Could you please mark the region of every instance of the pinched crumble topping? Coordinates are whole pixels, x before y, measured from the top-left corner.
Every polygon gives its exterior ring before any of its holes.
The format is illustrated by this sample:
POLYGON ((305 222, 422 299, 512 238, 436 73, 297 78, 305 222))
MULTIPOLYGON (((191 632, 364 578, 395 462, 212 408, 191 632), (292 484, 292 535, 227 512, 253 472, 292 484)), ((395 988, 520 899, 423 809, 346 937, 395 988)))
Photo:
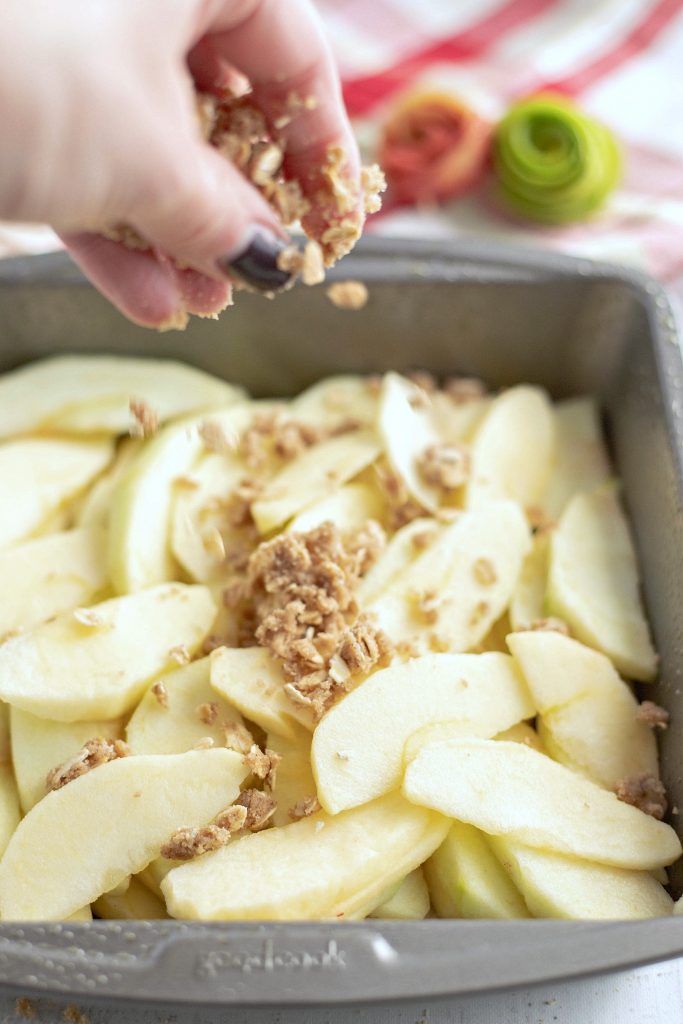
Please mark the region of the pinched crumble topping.
POLYGON ((494 566, 489 559, 482 557, 475 560, 472 567, 472 571, 475 579, 483 586, 489 586, 494 584, 498 577, 494 566))
POLYGON ((316 796, 306 796, 298 801, 288 812, 289 817, 294 821, 313 815, 321 810, 321 806, 316 796))
POLYGON ((133 421, 130 432, 132 436, 146 438, 151 436, 156 433, 159 427, 159 416, 144 399, 131 398, 129 402, 129 406, 133 421))
POLYGON ((199 720, 205 724, 210 725, 214 724, 218 716, 218 711, 219 709, 216 701, 201 703, 196 709, 196 713, 199 720))
POLYGON ((659 820, 663 819, 667 808, 666 790, 663 784, 655 774, 646 772, 627 777, 619 782, 615 788, 615 792, 618 798, 624 802, 636 807, 645 813, 659 820))
POLYGON ((664 730, 669 726, 670 716, 668 711, 654 702, 649 700, 644 700, 638 707, 636 713, 636 719, 651 728, 656 729, 664 730))
POLYGON ((395 532, 415 519, 424 516, 424 509, 413 499, 409 495, 403 479, 397 474, 385 463, 375 463, 373 469, 378 483, 382 491, 388 506, 387 518, 390 529, 395 532))
POLYGON ((468 450, 462 445, 450 444, 436 444, 428 447, 418 458, 416 463, 418 471, 426 483, 445 491, 452 491, 466 483, 469 477, 470 469, 470 459, 468 450))
POLYGON ((310 239, 305 245, 303 252, 293 245, 285 248, 278 256, 277 264, 280 269, 293 275, 300 275, 304 284, 310 286, 321 283, 325 278, 325 270, 321 245, 310 239))
POLYGON ((169 651, 169 657, 180 665, 185 665, 189 663, 191 659, 190 654, 185 644, 179 644, 172 647, 169 651))
POLYGON ((233 834, 244 827, 247 816, 247 811, 245 807, 241 805, 232 805, 221 813, 215 820, 215 824, 219 827, 225 829, 233 834))
POLYGON ((223 426, 216 420, 207 419, 202 421, 198 427, 198 433, 205 447, 210 451, 221 454, 230 453, 234 452, 237 446, 237 438, 228 434, 223 426))
POLYGON ((277 806, 275 800, 268 794, 256 789, 247 789, 241 793, 235 803, 246 809, 246 817, 243 826, 253 832, 259 831, 268 826, 277 806))
POLYGON ((161 848, 160 855, 169 859, 185 861, 193 859, 206 853, 214 851, 226 845, 231 837, 231 832, 227 828, 221 827, 216 824, 211 824, 199 827, 183 827, 176 830, 161 848))
POLYGON ((363 282, 355 280, 336 282, 329 286, 326 293, 332 304, 339 308, 349 310, 359 310, 365 306, 369 298, 368 289, 363 282))
POLYGON ((151 691, 157 702, 162 708, 167 709, 169 706, 169 698, 167 689, 164 683, 159 681, 152 686, 151 691))
POLYGON ((254 743, 253 737, 249 730, 242 724, 236 721, 231 721, 224 724, 225 745, 229 748, 246 755, 254 743))
POLYGON ((128 756, 130 752, 128 745, 122 740, 109 741, 100 737, 94 737, 86 742, 82 748, 72 757, 50 771, 46 778, 46 787, 49 792, 57 790, 90 771, 117 758, 128 756))
POLYGON ((569 637, 571 634, 568 624, 560 618, 551 616, 538 619, 533 621, 528 628, 533 631, 553 631, 569 637))
MULTIPOLYGON (((291 418, 281 410, 275 410, 256 415, 251 425, 243 432, 240 442, 240 452, 251 469, 256 472, 264 468, 274 457, 286 460, 295 458, 306 449, 326 439, 356 430, 362 425, 358 420, 348 418, 330 427, 325 428, 291 418)), ((243 496, 250 503, 258 496, 259 484, 254 481, 245 481, 242 486, 248 487, 243 496)))
POLYGON ((243 758, 244 763, 256 777, 264 781, 267 786, 272 790, 274 786, 278 766, 282 760, 282 755, 274 751, 267 748, 263 752, 256 743, 252 745, 243 758))

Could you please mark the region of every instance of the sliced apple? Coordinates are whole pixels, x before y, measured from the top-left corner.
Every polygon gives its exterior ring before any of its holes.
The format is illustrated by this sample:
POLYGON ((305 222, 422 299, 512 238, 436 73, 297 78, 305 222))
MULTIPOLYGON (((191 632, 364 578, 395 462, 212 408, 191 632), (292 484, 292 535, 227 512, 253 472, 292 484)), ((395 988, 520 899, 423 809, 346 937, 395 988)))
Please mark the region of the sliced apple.
POLYGON ((401 785, 403 746, 411 735, 422 727, 450 720, 458 720, 465 735, 491 736, 535 713, 526 687, 511 658, 503 654, 490 653, 481 655, 430 654, 377 671, 326 713, 314 732, 311 759, 320 802, 327 811, 334 814, 366 802, 401 785))
POLYGON ((91 603, 102 595, 108 584, 105 532, 99 528, 83 528, 55 534, 23 543, 0 551, 0 578, 13 583, 0 594, 0 638, 15 631, 30 628, 62 612, 91 603))
POLYGON ((290 701, 285 692, 284 687, 287 681, 278 662, 268 651, 260 647, 246 648, 234 648, 220 647, 211 654, 210 680, 212 689, 230 704, 239 709, 243 715, 268 732, 293 740, 297 737, 296 723, 312 731, 313 723, 310 714, 290 701))
POLYGON ((543 744, 536 730, 527 722, 520 722, 508 729, 501 732, 492 738, 496 740, 522 743, 536 750, 540 753, 545 753, 543 744))
POLYGON ((252 505, 252 514, 260 533, 268 533, 281 526, 298 513, 312 504, 328 496, 354 477, 375 460, 381 448, 372 431, 361 430, 334 437, 307 448, 297 457, 280 469, 266 484, 258 499, 252 505))
POLYGON ((155 857, 139 874, 136 878, 143 884, 163 902, 164 898, 161 889, 161 884, 169 871, 183 863, 182 861, 169 859, 161 857, 155 857))
POLYGON ((333 428, 350 419, 365 427, 373 427, 376 421, 379 389, 374 387, 373 381, 368 377, 349 375, 340 375, 326 378, 314 384, 294 398, 288 406, 292 418, 323 427, 333 428))
POLYGON ((534 535, 531 549, 524 560, 510 603, 509 612, 510 623, 513 630, 529 629, 534 622, 544 617, 548 575, 550 544, 550 537, 547 531, 534 535))
POLYGON ((10 714, 10 706, 0 700, 0 764, 9 763, 11 760, 11 747, 9 718, 10 714))
POLYGON ((11 500, 4 501, 0 507, 0 547, 22 540, 38 530, 47 519, 81 491, 106 467, 113 455, 113 445, 108 441, 81 441, 35 438, 7 442, 0 445, 0 486, 4 494, 11 495, 11 500))
POLYGON ((152 678, 174 664, 173 650, 181 644, 192 655, 208 632, 215 615, 215 606, 208 588, 174 583, 161 585, 130 596, 108 600, 85 610, 83 617, 67 612, 0 645, 0 698, 19 708, 63 722, 119 717, 136 704, 152 678))
POLYGON ((218 747, 225 745, 224 725, 229 722, 242 723, 242 717, 236 709, 218 696, 210 686, 209 675, 210 659, 206 657, 163 675, 158 681, 163 688, 160 699, 151 688, 147 691, 129 720, 126 731, 126 738, 134 754, 172 754, 190 750, 203 738, 210 737, 218 747))
POLYGON ((489 410, 493 400, 487 396, 477 397, 461 402, 457 402, 444 392, 437 391, 429 395, 430 419, 442 443, 457 444, 470 441, 489 410))
POLYGON ((508 614, 504 613, 492 626, 486 635, 485 635, 476 649, 475 653, 496 652, 508 654, 508 651, 506 639, 510 632, 510 623, 508 614))
POLYGON ((250 834, 213 853, 170 871, 161 885, 170 912, 174 917, 207 920, 243 919, 312 920, 354 915, 376 888, 378 896, 391 884, 399 881, 429 856, 446 835, 450 823, 438 815, 410 805, 396 792, 334 818, 324 815, 302 820, 291 825, 250 834))
POLYGON ((460 516, 398 577, 367 606, 377 621, 393 641, 422 641, 423 648, 429 649, 430 645, 455 653, 468 650, 479 644, 506 609, 520 573, 522 562, 530 547, 530 531, 520 507, 513 501, 487 503, 460 516))
POLYGON ((82 527, 93 527, 108 528, 111 506, 116 490, 128 471, 133 461, 140 452, 143 442, 130 437, 121 440, 117 447, 115 460, 90 488, 81 500, 75 513, 75 525, 82 527))
POLYGON ((565 856, 558 853, 524 846, 510 837, 496 836, 488 839, 493 852, 521 892, 534 917, 591 920, 605 919, 610 920, 637 919, 671 915, 674 902, 662 886, 647 872, 626 870, 565 856))
POLYGON ((483 834, 476 828, 461 822, 454 822, 444 841, 425 864, 423 868, 433 907, 440 918, 507 919, 528 918, 530 914, 519 891, 509 878, 490 849, 483 834))
POLYGON ((88 740, 98 737, 111 740, 123 737, 121 719, 74 722, 69 723, 46 720, 13 706, 11 710, 11 730, 12 756, 22 813, 26 813, 47 794, 46 779, 48 772, 76 754, 88 740))
POLYGON ((556 431, 555 457, 541 503, 546 514, 552 518, 558 518, 570 500, 579 493, 593 490, 608 479, 610 475, 609 459, 605 448, 598 410, 594 399, 584 396, 557 403, 554 407, 556 431))
POLYGON ((199 826, 208 822, 235 799, 247 771, 239 754, 222 748, 173 755, 128 757, 109 762, 50 793, 31 810, 16 830, 0 864, 0 914, 3 920, 60 920, 115 887, 126 876, 141 871, 159 852, 161 846, 177 828, 199 826))
POLYGON ((316 784, 312 773, 310 757, 311 735, 302 726, 296 730, 296 739, 289 739, 272 733, 267 734, 266 747, 281 755, 282 760, 278 767, 272 794, 277 806, 272 820, 275 826, 289 825, 293 819, 290 814, 297 804, 310 797, 316 797, 316 784))
POLYGON ((547 395, 542 389, 525 385, 520 385, 509 389, 496 398, 475 434, 471 450, 471 472, 466 494, 466 506, 474 508, 491 499, 509 498, 516 501, 525 509, 538 503, 551 471, 555 442, 555 423, 552 406, 547 395))
POLYGON ((369 519, 381 520, 384 512, 384 504, 377 488, 367 483, 356 482, 347 484, 334 493, 308 507, 298 514, 290 523, 288 529, 297 532, 306 532, 320 525, 326 521, 331 521, 343 532, 356 530, 365 526, 369 519))
POLYGON ((559 633, 543 632, 521 632, 509 636, 509 646, 525 677, 540 715, 539 727, 546 747, 551 756, 610 790, 627 777, 644 773, 658 775, 658 762, 656 741, 652 730, 637 718, 638 702, 630 689, 621 679, 607 657, 559 633))
POLYGON ((526 844, 613 866, 647 871, 673 863, 681 855, 681 844, 672 827, 621 801, 617 797, 525 745, 484 739, 464 739, 458 737, 426 745, 406 767, 403 791, 409 800, 475 826, 488 834, 508 836, 526 844))
POLYGON ((3 763, 0 766, 0 857, 2 856, 21 819, 17 788, 11 764, 3 763))
POLYGON ((93 917, 90 905, 80 908, 65 919, 66 921, 77 922, 85 922, 92 921, 93 917))
POLYGON ((229 405, 243 396, 241 390, 186 364, 172 361, 100 355, 66 355, 37 361, 3 376, 0 385, 0 438, 44 428, 68 431, 127 433, 131 420, 129 406, 130 398, 144 399, 162 420, 204 408, 229 405))
POLYGON ((390 898, 384 901, 368 916, 372 918, 404 920, 423 920, 430 911, 430 898, 429 893, 422 869, 418 867, 405 877, 396 891, 390 898))
POLYGON ((550 612, 566 620, 577 639, 601 651, 611 659, 619 672, 627 678, 648 682, 654 679, 657 669, 657 657, 653 647, 639 591, 639 579, 636 556, 626 519, 614 488, 602 488, 588 494, 581 494, 570 501, 552 538, 549 577, 548 604, 550 612))
POLYGON ((155 920, 168 919, 169 916, 162 901, 140 882, 132 878, 125 893, 118 895, 106 893, 100 896, 93 904, 93 909, 98 918, 116 920, 155 920))
POLYGON ((407 571, 419 557, 441 537, 447 528, 430 518, 421 518, 412 521, 401 528, 391 537, 376 562, 362 579, 358 588, 358 596, 360 604, 365 607, 377 598, 407 571))
POLYGON ((420 391, 412 382, 395 373, 387 373, 383 379, 378 412, 378 431, 383 447, 384 454, 390 466, 403 483, 409 495, 428 511, 436 511, 441 502, 439 489, 423 480, 418 469, 418 460, 427 448, 438 445, 441 440, 431 421, 428 408, 413 407, 411 401, 420 391))

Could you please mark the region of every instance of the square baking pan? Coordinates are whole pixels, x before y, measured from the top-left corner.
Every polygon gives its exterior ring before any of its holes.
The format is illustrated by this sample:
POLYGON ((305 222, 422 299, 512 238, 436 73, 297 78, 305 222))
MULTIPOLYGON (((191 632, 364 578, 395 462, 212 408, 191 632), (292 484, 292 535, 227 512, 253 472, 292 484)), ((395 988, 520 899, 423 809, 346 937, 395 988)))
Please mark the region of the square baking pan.
MULTIPOLYGON (((672 725, 661 742, 663 773, 674 811, 683 807, 683 474, 683 370, 671 312, 660 286, 634 273, 586 261, 476 244, 365 240, 333 277, 362 279, 369 285, 370 301, 361 312, 332 308, 322 289, 299 288, 271 302, 246 294, 217 322, 193 320, 186 332, 160 335, 130 325, 90 287, 64 255, 0 261, 0 371, 50 353, 73 351, 156 355, 183 359, 247 387, 256 395, 291 394, 328 373, 423 368, 438 374, 480 375, 496 388, 523 381, 544 385, 556 398, 588 392, 598 397, 639 551, 647 607, 661 659, 661 680, 646 692, 672 712, 672 725)), ((683 916, 635 922, 475 921, 268 923, 111 922, 0 925, 0 985, 23 994, 36 993, 144 1003, 241 1006, 366 1003, 415 998, 427 1000, 601 973, 683 954, 683 916)), ((672 879, 674 896, 683 889, 681 866, 672 879)), ((674 813, 671 822, 681 833, 681 818, 674 813)))

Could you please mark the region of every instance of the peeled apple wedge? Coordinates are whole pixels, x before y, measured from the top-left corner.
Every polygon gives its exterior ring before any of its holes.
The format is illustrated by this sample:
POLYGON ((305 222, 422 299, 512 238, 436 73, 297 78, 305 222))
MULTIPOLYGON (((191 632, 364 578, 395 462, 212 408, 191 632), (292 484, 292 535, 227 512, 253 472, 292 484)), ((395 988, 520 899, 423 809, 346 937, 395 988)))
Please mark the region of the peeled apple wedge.
POLYGON ((314 384, 297 396, 289 403, 288 410, 293 419, 309 423, 315 426, 333 428, 348 420, 354 420, 364 427, 373 427, 377 418, 378 393, 371 380, 364 376, 340 375, 326 378, 314 384))
POLYGON ((638 702, 629 687, 623 682, 607 657, 559 633, 545 632, 519 632, 508 637, 509 646, 526 680, 540 715, 539 728, 550 755, 611 791, 626 777, 645 773, 658 776, 657 744, 652 729, 637 719, 638 702))
POLYGON ((614 488, 602 488, 591 493, 578 495, 569 503, 552 538, 549 575, 548 604, 551 613, 564 619, 577 639, 607 655, 625 678, 646 682, 654 680, 657 669, 657 657, 653 647, 639 591, 639 578, 636 556, 626 519, 614 488))
POLYGON ((281 755, 282 760, 278 766, 275 782, 271 794, 277 805, 272 820, 275 826, 289 825, 292 820, 289 813, 302 799, 316 796, 316 786, 311 767, 310 752, 311 734, 299 726, 295 739, 289 739, 269 733, 266 742, 266 747, 281 755))
POLYGON ((334 493, 303 510, 289 523, 288 530, 295 532, 304 532, 309 531, 327 521, 333 522, 342 532, 357 530, 365 526, 369 519, 381 520, 384 511, 383 502, 378 490, 367 483, 355 482, 344 486, 334 493))
POLYGON ((135 879, 131 879, 130 884, 124 893, 120 895, 105 893, 94 902, 93 909, 98 918, 116 920, 154 920, 169 919, 163 902, 144 885, 135 879))
POLYGON ((5 920, 60 920, 114 888, 125 876, 141 871, 158 853, 161 846, 178 827, 204 825, 235 800, 247 771, 239 754, 223 749, 208 749, 173 755, 128 757, 106 763, 49 794, 33 808, 18 826, 0 863, 0 919, 5 920))
POLYGON ((73 922, 83 922, 92 921, 93 917, 90 905, 88 905, 79 909, 69 916, 65 920, 73 922))
POLYGON ((555 423, 551 401, 542 389, 526 385, 519 385, 504 392, 495 399, 476 432, 471 449, 471 472, 466 491, 466 507, 477 508, 484 502, 504 498, 515 500, 524 508, 538 504, 551 471, 555 445, 555 423))
POLYGON ((11 762, 11 748, 9 719, 10 713, 10 706, 0 700, 0 763, 11 762))
POLYGON ((673 901, 661 884, 647 872, 633 871, 577 859, 554 852, 524 846, 510 837, 492 836, 487 839, 501 865, 521 892, 534 917, 591 920, 605 919, 621 920, 667 916, 672 913, 673 901))
POLYGON ((213 691, 266 731, 293 740, 297 737, 297 724, 312 731, 313 723, 310 715, 290 701, 284 690, 286 679, 277 660, 263 647, 234 648, 220 647, 210 654, 210 680, 213 691))
POLYGON ((4 852, 14 832, 19 824, 21 817, 17 788, 12 768, 9 763, 0 763, 0 858, 4 852))
POLYGON ((134 754, 167 754, 180 753, 191 749, 203 738, 210 737, 216 746, 225 746, 224 724, 231 722, 242 724, 242 717, 237 710, 217 695, 210 686, 210 658, 206 657, 160 676, 159 682, 165 687, 167 706, 160 703, 151 688, 147 691, 130 718, 126 730, 126 739, 134 754), (215 704, 216 717, 213 722, 202 720, 197 712, 202 706, 215 704))
POLYGON ((13 706, 10 714, 11 728, 12 758, 22 812, 26 814, 37 802, 45 797, 47 792, 46 779, 49 772, 77 754, 87 741, 97 737, 112 740, 123 737, 121 719, 89 721, 65 723, 47 720, 13 706))
POLYGON ((510 603, 509 610, 510 624, 513 630, 529 629, 533 623, 545 616, 545 602, 548 580, 550 537, 548 533, 536 533, 533 538, 531 548, 524 560, 510 603))
POLYGON ((376 889, 378 900, 384 890, 418 866, 440 844, 450 824, 440 816, 408 804, 397 792, 333 818, 327 815, 304 819, 288 826, 249 834, 212 853, 170 871, 161 885, 171 915, 178 918, 210 920, 313 920, 355 915, 376 889))
POLYGON ((481 739, 458 738, 425 746, 407 766, 403 786, 404 795, 411 801, 472 825, 491 835, 504 835, 528 845, 614 866, 646 871, 673 863, 681 855, 681 844, 674 830, 529 747, 522 744, 481 739))
POLYGON ((358 589, 358 598, 361 605, 366 606, 376 599, 407 571, 424 552, 441 537, 447 528, 431 519, 421 517, 405 525, 390 537, 378 559, 361 580, 358 589))
POLYGON ((330 495, 358 474, 375 460, 381 448, 372 431, 360 430, 328 439, 305 449, 300 455, 283 466, 266 484, 258 499, 252 505, 252 515, 260 532, 266 534, 281 526, 302 510, 330 495))
POLYGON ((184 863, 179 860, 156 857, 141 871, 137 877, 144 886, 151 892, 156 895, 163 905, 163 895, 161 889, 161 883, 171 869, 184 863))
POLYGON ((542 507, 548 516, 555 519, 559 517, 569 501, 579 493, 593 490, 610 477, 610 465, 604 443, 597 405, 592 398, 586 396, 558 402, 554 407, 556 434, 555 457, 542 499, 542 507))
POLYGON ((85 624, 72 613, 66 613, 0 644, 0 698, 21 709, 62 722, 118 717, 135 706, 151 679, 175 663, 172 654, 174 648, 183 644, 191 655, 209 632, 215 613, 215 606, 208 588, 172 583, 148 589, 137 594, 105 601, 87 610, 94 625, 85 624))
POLYGON ((430 911, 430 898, 429 893, 422 869, 418 867, 407 876, 393 895, 377 907, 369 916, 378 919, 414 920, 423 920, 430 911))
POLYGON ((531 747, 541 753, 545 753, 542 742, 536 730, 527 722, 521 722, 505 730, 493 737, 496 740, 522 743, 531 747))
POLYGON ((228 405, 242 397, 241 390, 186 364, 166 360, 93 355, 66 355, 37 361, 3 376, 0 382, 0 437, 44 429, 98 433, 126 434, 131 424, 130 398, 143 399, 163 420, 204 408, 228 405))
POLYGON ((522 562, 530 547, 530 531, 520 507, 512 501, 487 503, 458 517, 417 559, 368 605, 369 611, 393 641, 420 640, 425 648, 436 642, 438 649, 455 653, 469 650, 479 644, 506 609, 520 573, 522 562), (429 612, 425 613, 420 606, 420 598, 429 600, 429 612))
POLYGON ((105 531, 99 528, 82 528, 54 534, 25 542, 0 551, 0 579, 11 582, 11 586, 0 590, 0 639, 12 631, 30 628, 60 613, 91 603, 102 595, 108 584, 105 531))
POLYGON ((80 501, 75 514, 75 525, 79 527, 93 527, 108 528, 111 504, 115 493, 133 461, 139 453, 143 442, 130 437, 121 440, 118 444, 114 461, 89 489, 80 501))
POLYGON ((311 762, 321 804, 330 813, 335 814, 368 801, 400 786, 404 746, 411 735, 423 727, 457 719, 463 735, 491 736, 533 714, 534 708, 522 679, 509 656, 496 653, 479 655, 430 654, 377 671, 328 711, 315 729, 311 751, 311 762))
POLYGON ((423 866, 432 904, 439 918, 496 919, 503 920, 531 917, 519 891, 505 872, 489 847, 485 837, 479 830, 462 822, 454 822, 444 841, 423 866))
POLYGON ((404 484, 409 495, 424 508, 434 513, 439 506, 441 497, 439 489, 426 483, 418 472, 418 460, 425 450, 440 443, 440 438, 433 426, 427 409, 413 408, 410 401, 419 391, 413 383, 395 373, 387 373, 383 379, 379 403, 377 427, 385 456, 390 466, 404 484))
POLYGON ((493 400, 489 397, 484 396, 470 399, 462 402, 456 402, 446 393, 437 391, 429 394, 430 412, 430 419, 441 442, 447 444, 456 444, 469 441, 489 410, 493 400))
POLYGON ((0 548, 28 537, 39 529, 48 518, 83 489, 107 466, 113 455, 113 447, 110 441, 82 441, 36 438, 10 441, 0 445, 0 486, 2 493, 12 497, 0 504, 0 548))

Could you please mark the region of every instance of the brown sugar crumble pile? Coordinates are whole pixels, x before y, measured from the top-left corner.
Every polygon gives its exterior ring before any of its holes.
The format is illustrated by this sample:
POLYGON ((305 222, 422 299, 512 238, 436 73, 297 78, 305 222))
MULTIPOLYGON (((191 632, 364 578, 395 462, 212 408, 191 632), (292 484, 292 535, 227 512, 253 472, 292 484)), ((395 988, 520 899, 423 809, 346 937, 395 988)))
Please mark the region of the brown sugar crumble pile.
POLYGON ((109 741, 100 737, 96 737, 87 741, 81 749, 72 757, 49 772, 46 778, 46 786, 48 791, 58 790, 72 781, 104 764, 130 754, 130 749, 124 741, 120 740, 109 741))
POLYGON ((271 824, 271 819, 277 808, 276 802, 271 795, 258 789, 252 788, 243 791, 234 803, 239 806, 243 807, 246 812, 244 827, 253 832, 261 831, 271 824))
POLYGON ((636 807, 645 813, 659 820, 663 819, 667 809, 666 789, 657 776, 652 773, 642 773, 637 775, 630 776, 620 781, 615 788, 615 792, 618 798, 624 802, 636 807))
POLYGON ((300 799, 288 812, 289 817, 293 821, 299 820, 317 813, 322 809, 317 797, 311 795, 300 799))
POLYGON ((464 445, 441 444, 429 446, 417 459, 417 469, 426 483, 445 491, 455 490, 467 482, 470 472, 470 460, 469 453, 464 445))
POLYGON ((669 712, 654 702, 649 700, 644 700, 638 707, 636 713, 636 717, 638 721, 653 729, 667 730, 670 720, 669 712))

